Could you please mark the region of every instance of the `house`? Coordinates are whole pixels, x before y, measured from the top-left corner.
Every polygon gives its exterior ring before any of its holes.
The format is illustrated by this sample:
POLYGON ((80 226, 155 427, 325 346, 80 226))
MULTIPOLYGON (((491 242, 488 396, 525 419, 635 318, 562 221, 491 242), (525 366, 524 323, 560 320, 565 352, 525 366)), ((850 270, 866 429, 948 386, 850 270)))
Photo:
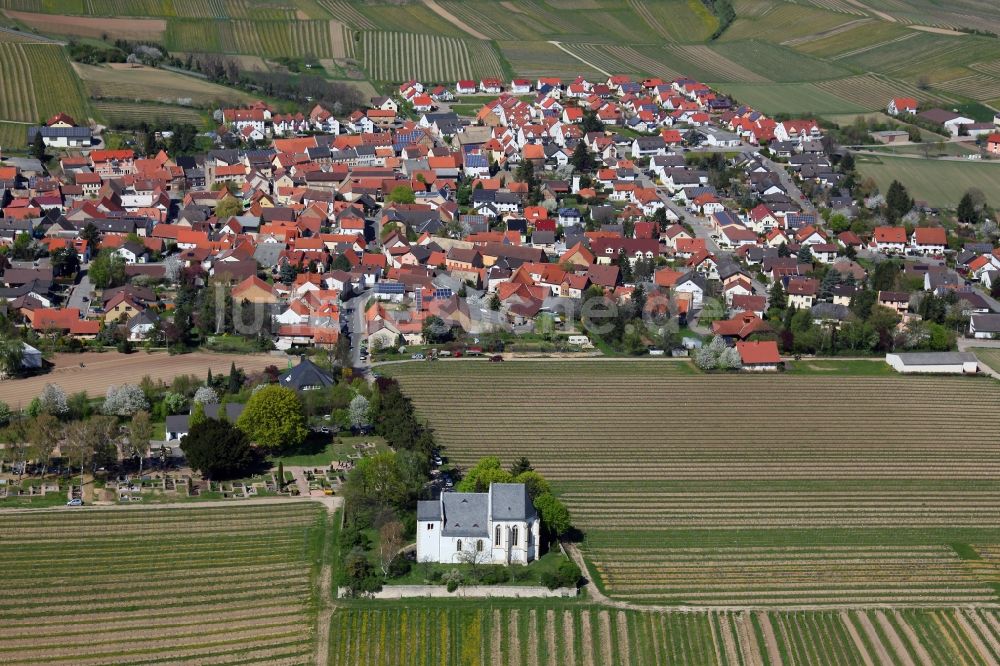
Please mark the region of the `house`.
POLYGON ((901 316, 906 314, 909 308, 910 296, 908 292, 883 291, 879 290, 877 298, 877 304, 892 310, 901 316))
POLYGON ((281 386, 294 389, 300 392, 304 391, 317 390, 335 385, 335 379, 304 356, 299 364, 287 370, 279 376, 278 382, 281 386))
POLYGON ((471 95, 477 93, 477 82, 473 80, 459 80, 456 85, 456 93, 459 95, 471 95))
MULTIPOLYGON (((169 442, 181 440, 188 433, 189 429, 191 414, 181 414, 166 416, 165 440, 169 442)), ((220 409, 224 409, 226 420, 231 423, 235 423, 243 412, 245 405, 240 403, 228 403, 224 405, 216 404, 203 404, 205 417, 218 420, 220 409)))
POLYGON ((969 336, 978 339, 996 339, 1000 338, 1000 314, 975 314, 970 317, 969 328, 969 336))
POLYGON ((502 565, 517 564, 526 565, 540 556, 540 520, 524 484, 509 484, 493 483, 486 493, 442 493, 437 500, 421 501, 417 503, 417 562, 456 563, 471 562, 502 565))
POLYGON ((777 371, 782 363, 776 342, 771 340, 763 341, 738 341, 735 346, 739 353, 743 369, 749 371, 777 371))
POLYGON ((692 309, 696 310, 701 308, 703 304, 704 295, 707 289, 707 282, 704 276, 696 272, 689 272, 677 280, 672 287, 672 293, 677 294, 686 294, 692 309))
POLYGON ((1000 133, 992 133, 987 137, 986 141, 987 151, 992 154, 1000 155, 1000 133))
POLYGON ((790 278, 786 289, 788 297, 788 305, 797 309, 808 309, 812 307, 815 302, 819 289, 819 282, 813 278, 796 277, 790 278))
POLYGON ((882 226, 874 228, 872 244, 877 251, 888 253, 902 253, 905 249, 907 242, 906 231, 904 227, 882 226))
POLYGON ((28 144, 33 144, 36 134, 41 134, 44 145, 57 148, 80 147, 90 147, 93 142, 92 133, 89 127, 74 127, 39 126, 41 127, 29 127, 27 133, 28 144))
POLYGON ((963 125, 971 125, 975 124, 975 120, 951 111, 947 111, 939 108, 932 108, 917 114, 918 118, 935 124, 942 125, 953 136, 958 136, 963 125))
POLYGON ((976 356, 970 352, 931 352, 927 353, 894 353, 886 354, 885 361, 899 373, 908 374, 922 373, 943 374, 976 374, 978 370, 978 362, 976 356))
POLYGON ((916 98, 904 97, 891 98, 887 106, 887 112, 889 115, 896 116, 907 114, 912 115, 916 115, 918 108, 918 104, 916 98))
POLYGON ((259 303, 270 304, 277 303, 278 299, 276 292, 272 286, 255 275, 248 277, 232 289, 232 296, 234 301, 241 302, 245 300, 251 303, 259 303))
POLYGON ((947 235, 946 230, 942 227, 917 227, 911 236, 910 243, 911 249, 921 254, 930 255, 943 253, 947 245, 947 235))

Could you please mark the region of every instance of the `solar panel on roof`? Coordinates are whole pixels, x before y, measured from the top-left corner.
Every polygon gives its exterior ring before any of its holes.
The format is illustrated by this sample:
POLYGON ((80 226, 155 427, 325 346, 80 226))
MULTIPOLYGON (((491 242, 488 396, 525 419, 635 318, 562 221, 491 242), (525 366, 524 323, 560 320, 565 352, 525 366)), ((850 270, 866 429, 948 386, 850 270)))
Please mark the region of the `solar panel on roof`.
POLYGON ((391 294, 405 294, 405 285, 398 282, 380 282, 376 284, 376 293, 391 294))

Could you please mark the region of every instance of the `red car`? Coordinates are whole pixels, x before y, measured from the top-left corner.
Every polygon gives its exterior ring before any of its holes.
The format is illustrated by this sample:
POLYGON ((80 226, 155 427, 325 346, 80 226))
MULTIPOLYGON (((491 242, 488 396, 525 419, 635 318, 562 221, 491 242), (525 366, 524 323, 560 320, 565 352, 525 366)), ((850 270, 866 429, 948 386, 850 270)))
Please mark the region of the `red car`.
POLYGON ((489 361, 492 363, 503 362, 504 358, 500 355, 495 355, 490 357, 489 361))

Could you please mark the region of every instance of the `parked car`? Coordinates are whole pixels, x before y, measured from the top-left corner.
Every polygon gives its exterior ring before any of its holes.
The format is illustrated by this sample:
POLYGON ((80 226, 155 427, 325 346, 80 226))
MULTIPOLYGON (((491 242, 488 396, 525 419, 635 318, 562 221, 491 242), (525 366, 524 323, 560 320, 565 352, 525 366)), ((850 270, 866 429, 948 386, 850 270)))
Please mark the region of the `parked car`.
POLYGON ((491 363, 503 362, 504 358, 500 355, 494 355, 489 358, 491 363))
POLYGON ((66 504, 66 506, 70 506, 74 507, 83 506, 84 503, 83 503, 82 499, 76 498, 69 500, 66 504))
POLYGON ((415 353, 411 355, 411 359, 414 360, 422 360, 425 358, 424 354, 420 353, 415 353))

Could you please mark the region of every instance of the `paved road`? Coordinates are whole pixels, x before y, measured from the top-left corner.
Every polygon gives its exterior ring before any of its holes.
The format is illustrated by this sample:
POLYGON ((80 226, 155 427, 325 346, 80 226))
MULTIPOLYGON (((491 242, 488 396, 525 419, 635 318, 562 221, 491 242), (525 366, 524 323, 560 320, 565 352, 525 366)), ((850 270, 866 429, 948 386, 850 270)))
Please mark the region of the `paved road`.
POLYGON ((366 336, 364 321, 364 307, 372 293, 369 289, 344 302, 344 310, 353 309, 352 315, 348 315, 348 324, 351 341, 351 367, 362 369, 366 375, 370 369, 368 359, 361 359, 361 342, 366 336))
POLYGON ((93 290, 93 286, 90 281, 88 273, 85 266, 80 271, 78 283, 73 287, 67 303, 67 307, 72 308, 77 308, 84 312, 88 311, 89 305, 89 301, 85 301, 84 298, 89 298, 93 290))
POLYGON ((778 174, 782 186, 797 205, 800 206, 805 213, 815 214, 816 210, 811 201, 804 196, 785 165, 773 161, 761 155, 762 162, 772 171, 778 174))

